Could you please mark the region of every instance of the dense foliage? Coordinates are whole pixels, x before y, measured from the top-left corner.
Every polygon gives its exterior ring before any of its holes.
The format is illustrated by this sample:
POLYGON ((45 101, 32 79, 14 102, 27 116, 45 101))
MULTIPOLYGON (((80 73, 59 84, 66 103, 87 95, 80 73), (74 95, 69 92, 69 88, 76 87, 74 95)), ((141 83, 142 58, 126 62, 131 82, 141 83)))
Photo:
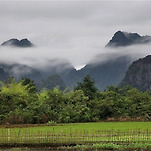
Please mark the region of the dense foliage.
POLYGON ((111 86, 106 90, 104 92, 100 92, 95 86, 94 82, 90 76, 86 76, 83 81, 77 84, 73 91, 61 91, 57 87, 52 90, 42 90, 41 92, 37 92, 35 86, 33 82, 27 79, 23 79, 17 83, 14 79, 10 79, 7 83, 1 83, 0 94, 0 124, 20 124, 33 123, 31 124, 40 123, 50 123, 55 122, 59 123, 80 122, 84 122, 97 121, 109 119, 136 119, 140 118, 142 120, 151 120, 151 92, 141 92, 135 88, 129 87, 123 87, 123 88, 111 86))

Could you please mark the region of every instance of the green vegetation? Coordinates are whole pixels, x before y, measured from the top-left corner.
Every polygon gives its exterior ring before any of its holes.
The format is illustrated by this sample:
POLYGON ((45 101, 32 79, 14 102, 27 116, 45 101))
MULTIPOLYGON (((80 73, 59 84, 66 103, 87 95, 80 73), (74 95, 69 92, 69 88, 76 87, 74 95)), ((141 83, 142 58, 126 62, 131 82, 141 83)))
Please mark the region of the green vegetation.
POLYGON ((80 130, 85 131, 83 130, 90 131, 96 131, 103 130, 101 131, 113 130, 117 131, 134 130, 144 130, 148 129, 150 132, 151 128, 151 122, 92 122, 94 123, 88 122, 90 123, 68 123, 60 124, 52 123, 40 125, 18 125, 13 128, 13 125, 8 126, 10 125, 1 126, 0 130, 11 129, 12 131, 16 131, 16 133, 24 131, 29 130, 29 129, 34 132, 39 131, 53 131, 57 133, 61 131, 68 131, 68 132, 72 130, 73 131, 77 130, 80 131, 80 130))
POLYGON ((145 151, 143 150, 150 151, 151 149, 151 144, 147 143, 143 144, 145 143, 127 144, 120 144, 109 143, 105 144, 100 144, 84 145, 77 145, 73 147, 67 146, 69 147, 60 147, 60 149, 70 150, 79 151, 89 151, 93 150, 96 151, 113 150, 117 150, 121 151, 130 150, 128 151, 136 150, 134 151, 138 150, 145 151))
POLYGON ((34 82, 28 79, 22 79, 21 81, 17 82, 12 78, 5 83, 1 82, 0 95, 0 124, 42 124, 69 123, 92 122, 96 122, 104 120, 110 121, 114 121, 118 120, 123 121, 129 121, 131 120, 136 121, 147 121, 151 120, 151 92, 141 92, 135 88, 129 87, 123 87, 123 88, 111 86, 106 90, 104 92, 100 92, 95 86, 94 82, 90 76, 86 76, 83 81, 77 84, 73 91, 66 90, 64 91, 59 90, 57 87, 52 90, 47 90, 45 89, 38 93, 36 88, 34 82))
MULTIPOLYGON (((20 147, 28 146, 29 147, 40 147, 45 146, 43 147, 49 146, 64 150, 87 150, 114 149, 118 150, 131 149, 151 149, 150 142, 151 144, 151 122, 97 122, 93 123, 78 123, 62 124, 48 123, 51 124, 56 124, 52 126, 43 125, 31 127, 34 125, 29 125, 29 127, 24 128, 24 125, 18 125, 21 127, 15 128, 1 126, 0 130, 0 145, 4 145, 10 147, 16 144, 20 147)), ((24 148, 27 149, 29 148, 24 148)))

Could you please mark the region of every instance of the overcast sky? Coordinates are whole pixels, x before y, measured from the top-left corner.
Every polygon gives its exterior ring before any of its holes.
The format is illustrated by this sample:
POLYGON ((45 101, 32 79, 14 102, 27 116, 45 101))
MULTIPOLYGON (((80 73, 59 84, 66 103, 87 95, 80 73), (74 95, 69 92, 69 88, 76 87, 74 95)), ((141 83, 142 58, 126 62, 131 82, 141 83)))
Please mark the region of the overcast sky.
POLYGON ((8 1, 0 1, 0 44, 7 40, 14 38, 20 39, 27 38, 33 43, 37 46, 34 50, 30 49, 25 49, 20 51, 13 51, 12 50, 13 54, 11 54, 11 50, 5 50, 1 48, 1 58, 12 58, 16 59, 21 58, 28 58, 28 56, 39 59, 41 57, 50 59, 55 58, 65 58, 69 60, 75 66, 82 65, 88 62, 95 56, 100 53, 104 53, 105 50, 104 47, 111 38, 115 32, 119 30, 123 31, 132 32, 136 32, 142 35, 151 35, 151 1, 146 1, 142 0, 138 1, 106 1, 108 0, 100 1, 79 1, 81 0, 73 1, 74 0, 68 1, 63 0, 61 1, 31 1, 13 1, 15 0, 8 1), (8 57, 9 54, 12 57, 8 57))

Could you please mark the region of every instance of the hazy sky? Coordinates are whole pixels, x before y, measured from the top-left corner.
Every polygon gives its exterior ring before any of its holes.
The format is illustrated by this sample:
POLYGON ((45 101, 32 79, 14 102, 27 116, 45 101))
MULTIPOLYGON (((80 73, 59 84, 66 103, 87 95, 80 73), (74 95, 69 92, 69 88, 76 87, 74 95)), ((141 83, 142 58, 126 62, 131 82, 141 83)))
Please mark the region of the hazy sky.
POLYGON ((68 59, 75 66, 81 65, 88 62, 95 56, 99 53, 106 53, 104 47, 111 38, 116 31, 120 30, 130 32, 136 32, 142 35, 151 35, 151 1, 146 1, 142 0, 138 1, 106 1, 108 0, 100 1, 79 1, 81 0, 73 1, 74 0, 68 1, 63 0, 61 1, 31 1, 33 0, 27 1, 13 1, 15 0, 7 1, 0 1, 0 44, 7 40, 14 38, 20 39, 27 38, 38 47, 32 49, 14 50, 4 49, 0 48, 1 54, 1 58, 12 59, 22 59, 26 60, 28 57, 31 58, 41 59, 64 58, 68 59))

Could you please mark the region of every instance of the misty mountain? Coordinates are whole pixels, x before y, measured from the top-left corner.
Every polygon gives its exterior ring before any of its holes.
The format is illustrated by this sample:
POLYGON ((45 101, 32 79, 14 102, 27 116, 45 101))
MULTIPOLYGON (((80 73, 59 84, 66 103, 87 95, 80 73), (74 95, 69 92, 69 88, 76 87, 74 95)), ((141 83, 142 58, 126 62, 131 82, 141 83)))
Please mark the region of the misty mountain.
POLYGON ((9 77, 9 73, 4 70, 3 67, 0 66, 0 81, 4 81, 8 79, 9 77))
POLYGON ((30 78, 31 80, 38 81, 40 78, 41 80, 41 74, 35 69, 26 65, 18 64, 10 64, 12 65, 1 63, 0 65, 4 70, 5 72, 9 73, 9 76, 13 77, 17 80, 19 80, 23 78, 30 78))
POLYGON ((151 41, 151 36, 140 36, 139 34, 135 33, 131 33, 119 31, 117 31, 112 38, 108 43, 106 46, 109 47, 114 47, 123 46, 127 46, 137 44, 143 44, 150 43, 151 41))
POLYGON ((103 62, 97 62, 94 60, 91 61, 96 63, 91 63, 91 62, 85 66, 85 67, 80 70, 77 71, 69 62, 66 61, 62 62, 64 61, 54 60, 59 63, 54 66, 48 66, 45 70, 39 71, 43 77, 47 78, 48 76, 59 75, 61 78, 65 83, 68 88, 73 89, 74 86, 76 86, 77 82, 81 82, 83 78, 87 75, 90 75, 95 81, 96 86, 99 90, 103 90, 107 88, 107 86, 113 85, 117 86, 121 82, 124 77, 127 70, 132 61, 130 56, 123 56, 121 57, 117 57, 113 59, 108 60, 103 62))
POLYGON ((80 76, 80 75, 76 70, 72 64, 66 60, 60 59, 53 59, 48 61, 48 65, 46 67, 37 69, 39 71, 43 78, 47 78, 51 76, 58 75, 60 76, 65 83, 67 87, 72 88, 73 88, 73 87, 77 82, 78 80, 79 82, 80 76))
POLYGON ((128 56, 123 56, 121 57, 115 58, 104 62, 102 63, 90 64, 86 65, 83 69, 82 68, 79 72, 84 76, 88 74, 95 80, 95 84, 96 86, 99 90, 103 90, 107 88, 107 86, 113 85, 116 86, 121 82, 125 75, 125 73, 127 70, 131 62, 131 58, 128 56))
POLYGON ((51 75, 60 74, 63 72, 64 72, 71 69, 72 70, 74 68, 73 65, 66 60, 60 59, 53 59, 51 60, 47 60, 47 65, 44 66, 39 68, 38 66, 37 69, 41 74, 43 77, 47 77, 51 75))
POLYGON ((10 64, 12 65, 6 64, 2 64, 1 62, 0 67, 1 65, 0 72, 0 80, 2 81, 7 80, 11 77, 13 77, 18 81, 24 78, 28 78, 34 81, 39 90, 45 88, 49 89, 53 89, 54 87, 59 86, 60 90, 62 90, 66 89, 66 85, 62 79, 59 75, 53 75, 54 73, 53 71, 50 75, 52 76, 47 76, 42 73, 37 69, 35 69, 26 65, 18 64, 10 64))
POLYGON ((65 90, 67 88, 65 83, 60 76, 56 75, 52 76, 51 76, 44 79, 40 81, 37 85, 39 89, 43 89, 43 88, 47 89, 51 89, 51 90, 58 86, 59 86, 60 91, 61 90, 65 90))
POLYGON ((82 74, 79 72, 73 67, 74 68, 68 68, 68 69, 64 71, 59 74, 65 82, 68 87, 72 89, 77 83, 78 82, 79 82, 83 79, 85 74, 82 74))
POLYGON ((49 89, 53 89, 55 86, 59 86, 61 90, 65 89, 67 87, 71 89, 75 86, 76 86, 77 82, 80 82, 85 76, 89 74, 95 81, 96 87, 100 90, 104 90, 108 86, 113 85, 117 85, 121 82, 124 77, 126 71, 127 71, 129 64, 130 66, 131 61, 130 57, 126 56, 122 56, 124 57, 120 57, 103 62, 99 63, 91 63, 87 64, 84 68, 78 71, 68 62, 64 62, 62 63, 57 60, 59 63, 55 65, 51 66, 53 65, 48 66, 44 69, 35 69, 26 65, 16 64, 9 65, 3 64, 1 64, 1 65, 5 71, 6 72, 7 72, 17 80, 19 80, 23 78, 29 78, 32 80, 34 80, 39 89, 45 88, 49 89))
POLYGON ((138 89, 142 91, 151 90, 151 55, 150 55, 140 59, 136 61, 135 61, 130 65, 122 82, 121 81, 121 86, 129 85, 138 89))
MULTIPOLYGON (((131 60, 132 56, 125 55, 125 56, 118 57, 108 56, 107 60, 103 62, 99 61, 99 57, 102 58, 98 56, 89 63, 83 68, 82 69, 77 71, 71 63, 66 60, 60 59, 47 60, 47 65, 40 67, 36 66, 35 68, 26 65, 20 64, 13 64, 9 65, 5 64, 1 64, 1 65, 5 72, 14 77, 18 80, 22 78, 30 78, 30 79, 35 81, 36 85, 40 88, 51 88, 58 85, 59 83, 60 88, 63 89, 66 87, 73 89, 74 86, 76 86, 77 82, 81 82, 83 78, 87 75, 90 75, 95 81, 96 86, 99 90, 103 90, 107 88, 107 86, 113 85, 115 86, 119 85, 124 77, 126 72, 127 71, 129 66, 134 60, 131 60)), ((140 36, 139 34, 135 33, 130 33, 118 31, 114 35, 112 39, 106 46, 123 46, 123 47, 134 44, 144 44, 150 42, 151 42, 151 37, 149 36, 140 36)), ((119 51, 121 50, 118 47, 119 51)))
POLYGON ((1 46, 5 46, 18 47, 24 47, 22 48, 29 47, 33 47, 34 46, 29 40, 25 38, 25 39, 20 40, 16 39, 11 39, 1 44, 1 46))

